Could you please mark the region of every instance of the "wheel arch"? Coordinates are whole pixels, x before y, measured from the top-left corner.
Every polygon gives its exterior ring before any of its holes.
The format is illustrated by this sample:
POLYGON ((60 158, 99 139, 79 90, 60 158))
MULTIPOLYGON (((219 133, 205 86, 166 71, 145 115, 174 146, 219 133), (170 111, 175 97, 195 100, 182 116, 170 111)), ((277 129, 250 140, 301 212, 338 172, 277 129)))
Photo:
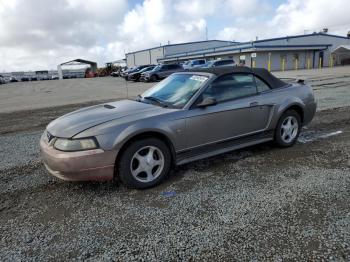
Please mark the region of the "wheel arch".
MULTIPOLYGON (((123 153, 128 146, 135 141, 147 138, 156 138, 164 142, 168 147, 170 151, 172 160, 172 164, 174 164, 176 160, 176 155, 175 148, 172 142, 168 136, 161 132, 152 130, 150 131, 146 131, 139 133, 134 134, 129 137, 120 145, 117 156, 115 162, 115 167, 116 167, 123 153)), ((115 169, 115 176, 116 174, 116 168, 115 169)))
POLYGON ((290 105, 288 107, 284 108, 280 115, 280 118, 286 111, 291 110, 293 110, 297 112, 299 115, 301 119, 301 124, 305 123, 304 122, 304 110, 302 106, 298 104, 294 104, 290 105))

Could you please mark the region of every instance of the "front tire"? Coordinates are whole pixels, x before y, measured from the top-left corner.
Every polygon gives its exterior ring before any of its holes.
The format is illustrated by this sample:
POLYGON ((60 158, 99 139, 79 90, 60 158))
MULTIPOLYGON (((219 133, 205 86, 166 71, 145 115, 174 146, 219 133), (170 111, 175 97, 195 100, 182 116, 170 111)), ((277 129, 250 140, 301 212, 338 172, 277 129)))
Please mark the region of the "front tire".
POLYGON ((145 138, 145 139, 134 141, 126 148, 117 164, 118 166, 118 175, 123 184, 131 188, 143 189, 152 187, 160 183, 168 174, 170 170, 172 160, 170 151, 167 145, 159 139, 153 138, 145 138))
POLYGON ((299 136, 301 129, 302 125, 301 124, 301 118, 299 114, 295 111, 293 110, 288 110, 281 116, 278 122, 277 127, 275 133, 275 141, 278 146, 283 147, 289 147, 295 144, 299 136))
POLYGON ((150 79, 151 82, 156 82, 158 79, 157 75, 152 75, 150 79))

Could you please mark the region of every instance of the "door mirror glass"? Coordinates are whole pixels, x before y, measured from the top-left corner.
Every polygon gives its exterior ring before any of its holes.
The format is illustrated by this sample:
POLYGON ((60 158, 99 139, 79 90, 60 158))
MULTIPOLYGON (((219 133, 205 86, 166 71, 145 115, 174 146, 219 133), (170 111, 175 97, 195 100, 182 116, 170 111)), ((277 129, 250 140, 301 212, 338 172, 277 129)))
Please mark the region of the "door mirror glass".
POLYGON ((197 107, 200 107, 201 108, 213 105, 216 105, 217 103, 216 99, 211 97, 208 97, 204 98, 198 105, 197 103, 197 107))

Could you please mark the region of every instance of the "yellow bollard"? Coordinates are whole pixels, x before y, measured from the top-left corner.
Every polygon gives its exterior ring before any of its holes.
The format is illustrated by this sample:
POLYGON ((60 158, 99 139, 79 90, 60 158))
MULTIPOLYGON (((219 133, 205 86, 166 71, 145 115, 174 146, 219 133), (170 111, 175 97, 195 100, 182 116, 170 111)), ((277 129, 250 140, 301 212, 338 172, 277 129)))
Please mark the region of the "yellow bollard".
POLYGON ((283 57, 282 62, 282 71, 285 71, 285 60, 283 57))
POLYGON ((252 68, 255 68, 256 67, 255 62, 255 60, 253 60, 252 63, 252 68))
POLYGON ((268 71, 271 71, 271 59, 269 56, 268 65, 268 71))
POLYGON ((319 69, 323 68, 322 67, 322 58, 320 56, 319 61, 319 69))
POLYGON ((295 59, 295 70, 298 70, 298 59, 295 59))
POLYGON ((329 65, 332 69, 333 65, 333 57, 334 56, 330 55, 329 64, 329 65))
POLYGON ((310 69, 311 61, 310 62, 310 57, 308 57, 307 64, 307 69, 310 69))

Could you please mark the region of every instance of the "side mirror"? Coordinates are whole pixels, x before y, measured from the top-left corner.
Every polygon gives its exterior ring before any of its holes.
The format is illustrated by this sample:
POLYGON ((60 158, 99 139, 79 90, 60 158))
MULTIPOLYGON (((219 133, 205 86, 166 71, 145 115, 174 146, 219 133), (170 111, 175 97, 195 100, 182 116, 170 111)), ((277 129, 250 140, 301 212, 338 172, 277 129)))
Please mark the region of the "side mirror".
POLYGON ((204 99, 198 104, 197 103, 197 107, 202 108, 209 106, 216 105, 217 103, 216 99, 215 99, 211 97, 208 97, 204 99))

